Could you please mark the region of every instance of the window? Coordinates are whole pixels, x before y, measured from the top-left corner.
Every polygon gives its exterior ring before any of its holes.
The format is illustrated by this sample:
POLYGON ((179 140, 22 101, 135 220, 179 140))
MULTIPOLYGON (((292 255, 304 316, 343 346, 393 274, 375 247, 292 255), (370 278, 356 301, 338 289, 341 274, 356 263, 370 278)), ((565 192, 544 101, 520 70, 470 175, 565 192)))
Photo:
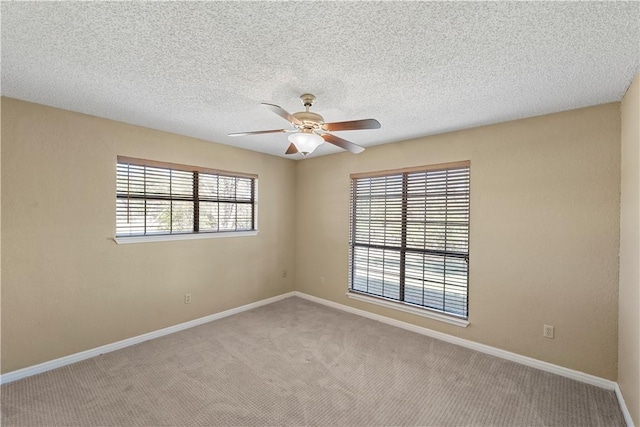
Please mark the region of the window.
POLYGON ((255 194, 256 176, 160 162, 128 158, 119 156, 117 163, 116 232, 116 237, 135 236, 146 236, 226 232, 255 230, 255 194))
POLYGON ((352 174, 349 292, 365 294, 467 319, 468 315, 468 291, 470 166, 469 162, 454 163, 370 174, 352 174))

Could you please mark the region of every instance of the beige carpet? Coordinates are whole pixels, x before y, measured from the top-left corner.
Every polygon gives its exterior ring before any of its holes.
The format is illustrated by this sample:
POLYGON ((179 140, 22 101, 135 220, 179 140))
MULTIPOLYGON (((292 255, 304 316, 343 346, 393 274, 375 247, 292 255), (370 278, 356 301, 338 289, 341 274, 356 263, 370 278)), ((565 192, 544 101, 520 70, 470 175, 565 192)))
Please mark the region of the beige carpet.
POLYGON ((411 425, 457 426, 468 425, 547 425, 566 426, 625 425, 613 392, 550 374, 296 298, 291 298, 280 302, 2 386, 2 425, 83 425, 332 425, 336 426, 411 425))

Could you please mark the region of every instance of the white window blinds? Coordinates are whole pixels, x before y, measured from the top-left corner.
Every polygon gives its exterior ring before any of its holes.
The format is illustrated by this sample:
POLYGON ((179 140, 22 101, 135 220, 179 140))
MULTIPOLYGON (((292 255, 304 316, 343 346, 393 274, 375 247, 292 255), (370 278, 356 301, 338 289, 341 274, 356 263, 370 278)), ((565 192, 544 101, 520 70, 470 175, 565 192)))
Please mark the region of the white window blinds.
POLYGON ((350 256, 350 290, 430 309, 464 318, 468 317, 469 204, 470 174, 468 161, 449 165, 436 165, 419 170, 401 171, 369 176, 356 175, 352 177, 350 256))
POLYGON ((116 236, 138 236, 214 232, 255 230, 255 176, 238 176, 201 168, 119 157, 117 165, 116 218, 116 236))

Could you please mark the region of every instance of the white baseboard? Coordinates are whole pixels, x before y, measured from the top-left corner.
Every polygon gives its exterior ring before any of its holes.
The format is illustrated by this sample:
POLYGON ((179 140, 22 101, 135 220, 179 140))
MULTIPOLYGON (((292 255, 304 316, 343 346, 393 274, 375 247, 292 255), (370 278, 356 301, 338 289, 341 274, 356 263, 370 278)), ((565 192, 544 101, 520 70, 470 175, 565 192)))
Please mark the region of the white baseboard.
POLYGON ((368 318, 387 324, 434 338, 494 356, 552 373, 610 390, 614 390, 617 383, 613 381, 532 358, 507 351, 487 345, 471 341, 387 317, 317 297, 297 291, 295 291, 294 295, 323 305, 368 318))
POLYGON ((224 311, 165 328, 112 343, 42 363, 7 373, 0 376, 0 384, 5 384, 77 362, 120 349, 146 341, 193 327, 269 304, 294 296, 294 292, 290 292, 224 311))
POLYGON ((628 427, 634 427, 633 421, 631 417, 630 413, 628 409, 619 385, 616 382, 615 387, 615 392, 622 412, 626 423, 628 427))

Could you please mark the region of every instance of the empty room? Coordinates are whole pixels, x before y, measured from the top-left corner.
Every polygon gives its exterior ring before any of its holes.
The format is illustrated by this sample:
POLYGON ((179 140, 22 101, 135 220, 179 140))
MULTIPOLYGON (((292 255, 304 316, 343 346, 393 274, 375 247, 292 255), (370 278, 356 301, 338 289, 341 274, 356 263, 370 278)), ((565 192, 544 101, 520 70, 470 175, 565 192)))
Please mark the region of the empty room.
POLYGON ((6 2, 1 7, 0 401, 2 426, 267 426, 640 426, 640 2, 6 2))

